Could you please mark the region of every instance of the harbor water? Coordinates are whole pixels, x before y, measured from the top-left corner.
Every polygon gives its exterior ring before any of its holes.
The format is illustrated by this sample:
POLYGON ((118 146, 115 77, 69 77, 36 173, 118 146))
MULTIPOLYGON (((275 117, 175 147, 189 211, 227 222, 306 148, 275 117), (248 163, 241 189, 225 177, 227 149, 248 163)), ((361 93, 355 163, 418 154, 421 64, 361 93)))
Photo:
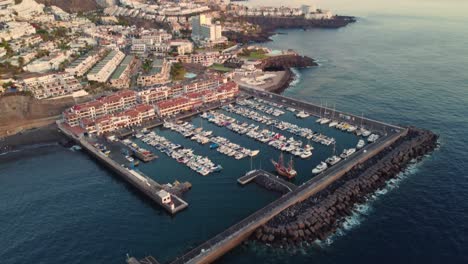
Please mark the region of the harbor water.
MULTIPOLYGON (((451 0, 442 2, 427 0, 391 1, 333 1, 319 1, 320 6, 358 17, 358 22, 337 30, 285 30, 264 45, 276 50, 290 48, 317 59, 321 66, 298 71, 298 80, 284 94, 320 104, 336 105, 337 109, 396 124, 416 126, 432 130, 440 135, 440 148, 421 162, 413 166, 364 204, 360 205, 337 234, 320 243, 295 249, 274 249, 254 243, 244 244, 222 258, 219 263, 345 263, 356 261, 363 263, 466 263, 468 243, 468 183, 466 149, 468 89, 468 18, 464 13, 468 8, 464 1, 451 0)), ((253 184, 241 188, 235 181, 250 168, 250 159, 234 160, 189 140, 172 131, 157 128, 156 132, 175 142, 194 149, 195 153, 207 156, 224 167, 223 171, 203 177, 148 146, 160 159, 140 165, 139 169, 159 182, 190 181, 194 186, 183 198, 190 204, 188 209, 173 217, 155 206, 83 152, 66 149, 57 145, 33 148, 0 156, 0 263, 12 264, 23 263, 123 263, 126 253, 140 257, 152 254, 161 261, 170 260, 277 198, 275 194, 253 184)), ((253 166, 272 171, 270 158, 277 159, 278 151, 196 117, 189 122, 251 149, 259 149, 261 154, 253 159, 253 166)), ((299 120, 288 112, 282 119, 313 128, 337 139, 337 152, 356 143, 357 137, 315 124, 311 119, 299 120)), ((313 144, 316 150, 309 161, 295 159, 298 172, 297 185, 313 175, 309 172, 318 162, 331 154, 332 148, 313 144)), ((230 113, 222 112, 249 123, 255 122, 230 113)))

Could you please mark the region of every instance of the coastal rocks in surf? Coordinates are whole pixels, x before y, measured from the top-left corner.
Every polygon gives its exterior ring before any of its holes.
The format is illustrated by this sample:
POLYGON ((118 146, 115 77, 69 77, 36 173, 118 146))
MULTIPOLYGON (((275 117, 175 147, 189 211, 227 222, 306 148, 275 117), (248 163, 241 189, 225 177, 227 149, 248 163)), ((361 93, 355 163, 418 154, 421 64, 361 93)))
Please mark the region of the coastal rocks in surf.
POLYGON ((280 71, 292 68, 302 68, 314 66, 318 66, 314 59, 306 56, 301 56, 297 54, 288 54, 286 55, 282 55, 269 57, 262 60, 256 67, 265 71, 280 71))
POLYGON ((413 161, 434 150, 437 144, 437 136, 429 131, 414 128, 410 128, 407 135, 380 153, 360 165, 355 167, 340 179, 319 193, 285 210, 253 233, 253 239, 271 244, 284 245, 298 244, 305 241, 312 242, 318 239, 323 240, 338 229, 343 223, 345 217, 350 216, 355 205, 366 201, 367 196, 384 187, 387 181, 395 177, 413 161))
POLYGON ((235 31, 227 31, 222 33, 230 40, 239 43, 266 42, 271 41, 270 37, 275 34, 275 31, 279 29, 290 29, 327 28, 337 28, 345 26, 356 21, 356 18, 351 16, 336 16, 332 19, 325 20, 319 19, 321 20, 306 19, 302 17, 279 17, 257 16, 238 17, 230 18, 236 21, 245 21, 259 26, 260 30, 253 32, 247 32, 247 33, 235 31))
POLYGON ((301 56, 294 53, 290 54, 275 56, 263 59, 256 67, 265 71, 286 71, 282 79, 275 85, 269 88, 269 92, 281 93, 289 87, 290 83, 295 80, 295 75, 290 68, 303 68, 307 67, 318 66, 314 59, 306 56, 301 56))

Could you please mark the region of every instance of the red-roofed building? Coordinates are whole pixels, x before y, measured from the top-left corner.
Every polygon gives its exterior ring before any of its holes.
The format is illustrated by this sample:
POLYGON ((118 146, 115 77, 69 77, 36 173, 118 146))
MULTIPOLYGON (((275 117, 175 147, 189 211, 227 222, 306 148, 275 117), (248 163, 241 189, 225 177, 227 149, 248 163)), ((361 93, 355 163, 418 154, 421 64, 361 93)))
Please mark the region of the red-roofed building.
POLYGON ((156 117, 156 115, 154 107, 150 105, 140 104, 142 105, 138 105, 133 109, 138 112, 138 116, 141 121, 146 120, 152 119, 156 117))
POLYGON ((107 113, 112 113, 120 111, 136 105, 136 95, 137 95, 135 91, 127 90, 123 90, 112 95, 104 97, 98 100, 101 102, 105 105, 107 109, 107 113))
POLYGON ((217 91, 217 95, 219 100, 222 100, 235 97, 236 96, 239 94, 239 88, 237 84, 237 83, 230 81, 232 82, 228 82, 220 86, 216 89, 217 91))
POLYGON ((68 111, 64 111, 62 115, 63 119, 65 122, 67 124, 72 127, 80 125, 79 124, 80 119, 78 115, 74 113, 68 111))
MULTIPOLYGON (((110 115, 105 115, 101 117, 100 117, 95 120, 96 126, 96 132, 99 136, 100 135, 111 132, 115 130, 115 126, 113 121, 113 117, 110 115)), ((94 133, 92 132, 88 130, 88 133, 94 133)))
POLYGON ((177 84, 172 86, 171 86, 169 90, 169 97, 172 97, 180 95, 184 93, 184 86, 181 84, 177 84))
POLYGON ((71 112, 77 115, 80 119, 85 118, 95 118, 99 116, 103 115, 107 113, 107 110, 105 105, 99 101, 92 101, 83 104, 79 104, 74 106, 70 109, 71 112))
POLYGON ((193 106, 191 102, 188 98, 182 97, 178 98, 170 99, 169 100, 158 102, 156 105, 156 109, 159 116, 164 116, 176 114, 182 111, 192 110, 193 106))
POLYGON ((138 92, 139 101, 140 103, 151 104, 164 100, 168 99, 169 95, 169 87, 160 87, 156 88, 152 88, 138 92))
POLYGON ((84 118, 80 120, 80 126, 84 129, 89 133, 96 133, 97 131, 97 129, 96 124, 94 120, 89 118, 84 118))

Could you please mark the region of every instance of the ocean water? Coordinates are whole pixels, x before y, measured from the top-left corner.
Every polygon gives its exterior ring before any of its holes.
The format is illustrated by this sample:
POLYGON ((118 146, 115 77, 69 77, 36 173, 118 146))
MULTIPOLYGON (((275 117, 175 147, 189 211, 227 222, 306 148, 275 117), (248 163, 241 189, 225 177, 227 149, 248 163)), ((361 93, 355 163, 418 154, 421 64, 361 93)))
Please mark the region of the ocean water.
MULTIPOLYGON (((254 243, 244 244, 221 259, 219 263, 387 263, 468 263, 468 167, 466 134, 468 126, 468 21, 466 1, 431 1, 425 0, 369 1, 332 0, 316 2, 319 6, 358 16, 359 22, 337 30, 281 30, 288 35, 278 35, 265 45, 274 49, 291 48, 317 59, 320 67, 300 70, 295 84, 285 94, 335 106, 339 109, 398 124, 429 128, 440 135, 440 148, 421 162, 412 166, 371 198, 368 203, 357 206, 354 215, 348 218, 343 228, 326 241, 296 249, 274 249, 254 243)), ((238 166, 228 164, 223 172, 206 177, 190 174, 164 157, 154 163, 142 165, 140 169, 160 181, 190 180, 195 186, 186 196, 191 207, 173 218, 157 208, 82 152, 76 152, 57 146, 47 146, 0 156, 0 263, 123 263, 126 252, 139 257, 152 254, 164 262, 215 234, 275 199, 276 195, 251 184, 241 189, 233 182, 240 172, 248 169, 249 161, 245 160, 238 166)), ((258 1, 253 3, 282 4, 281 1, 258 1)), ((197 152, 209 151, 193 144, 197 152)), ((240 143, 249 144, 248 140, 238 139, 240 143)), ((268 161, 262 161, 262 167, 266 167, 268 161)))

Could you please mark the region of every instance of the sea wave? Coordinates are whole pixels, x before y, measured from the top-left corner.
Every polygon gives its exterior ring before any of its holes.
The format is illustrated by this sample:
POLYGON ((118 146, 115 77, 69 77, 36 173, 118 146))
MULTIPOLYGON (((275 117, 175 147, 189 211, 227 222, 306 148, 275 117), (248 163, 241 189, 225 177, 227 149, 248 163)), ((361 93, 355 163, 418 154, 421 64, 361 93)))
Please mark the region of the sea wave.
POLYGON ((298 85, 300 83, 301 79, 301 74, 299 70, 295 68, 291 68, 292 73, 293 71, 294 76, 293 80, 290 82, 289 87, 294 87, 298 85))
POLYGON ((352 214, 344 219, 340 228, 338 228, 336 232, 322 241, 320 240, 315 241, 316 244, 321 247, 326 247, 332 245, 334 241, 340 237, 345 235, 351 230, 361 225, 363 221, 365 221, 366 217, 371 213, 373 209, 372 205, 376 201, 381 197, 393 190, 398 188, 401 183, 406 179, 412 175, 416 174, 419 170, 420 166, 423 164, 424 160, 432 155, 425 155, 422 160, 419 161, 415 159, 411 161, 409 166, 403 171, 398 174, 395 178, 388 180, 384 188, 375 191, 372 195, 368 196, 365 203, 355 205, 352 210, 352 214))

